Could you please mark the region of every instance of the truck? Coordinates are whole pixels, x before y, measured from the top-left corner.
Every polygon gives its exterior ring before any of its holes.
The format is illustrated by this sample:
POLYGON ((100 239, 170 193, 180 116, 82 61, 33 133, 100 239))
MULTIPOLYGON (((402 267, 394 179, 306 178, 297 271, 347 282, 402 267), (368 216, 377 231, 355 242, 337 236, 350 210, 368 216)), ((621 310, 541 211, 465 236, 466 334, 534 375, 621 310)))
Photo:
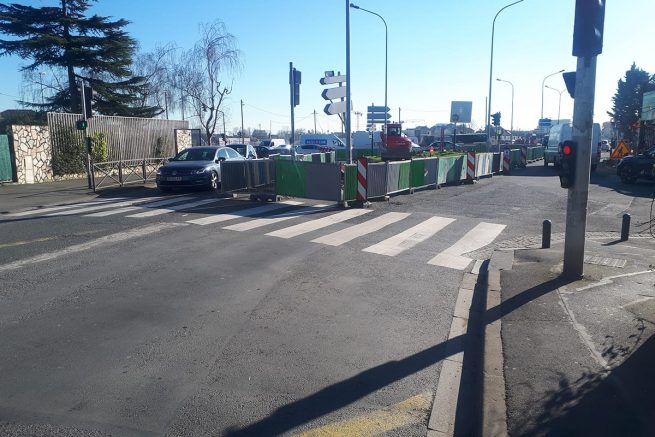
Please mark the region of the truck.
POLYGON ((409 138, 402 133, 402 127, 401 123, 388 123, 385 130, 382 131, 381 137, 382 141, 381 154, 382 159, 387 160, 391 160, 410 159, 413 142, 409 138))
MULTIPOLYGON (((551 162, 555 167, 559 167, 561 160, 561 146, 563 142, 572 139, 572 128, 570 123, 561 123, 552 125, 545 142, 544 155, 544 166, 548 166, 551 162)), ((600 161, 600 124, 594 123, 592 128, 591 171, 595 171, 600 161)))

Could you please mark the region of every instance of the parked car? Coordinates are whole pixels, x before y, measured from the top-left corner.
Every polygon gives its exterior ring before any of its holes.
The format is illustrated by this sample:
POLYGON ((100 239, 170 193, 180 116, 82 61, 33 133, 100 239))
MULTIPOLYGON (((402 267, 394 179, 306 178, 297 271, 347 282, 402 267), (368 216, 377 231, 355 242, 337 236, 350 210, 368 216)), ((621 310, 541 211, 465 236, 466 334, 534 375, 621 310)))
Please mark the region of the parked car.
POLYGON ((640 178, 652 180, 655 180, 655 145, 643 153, 636 155, 630 155, 622 158, 617 167, 617 174, 623 183, 631 184, 636 182, 640 178))
POLYGON ((194 147, 183 150, 174 157, 169 159, 168 163, 158 169, 156 176, 157 187, 162 191, 169 191, 175 187, 204 187, 216 190, 220 183, 220 162, 246 159, 233 149, 228 147, 208 146, 206 147, 194 147))
POLYGON ((304 154, 323 153, 330 152, 336 149, 326 145, 314 144, 304 144, 295 146, 295 150, 296 154, 304 154))
POLYGON ((260 145, 254 147, 258 158, 267 158, 273 153, 269 147, 268 147, 260 145))
POLYGON ((241 155, 247 159, 257 159, 258 155, 256 152, 255 147, 249 144, 230 144, 229 147, 237 151, 241 155))
POLYGON ((292 151, 292 149, 290 145, 283 144, 285 145, 275 146, 269 148, 270 154, 291 155, 292 151))

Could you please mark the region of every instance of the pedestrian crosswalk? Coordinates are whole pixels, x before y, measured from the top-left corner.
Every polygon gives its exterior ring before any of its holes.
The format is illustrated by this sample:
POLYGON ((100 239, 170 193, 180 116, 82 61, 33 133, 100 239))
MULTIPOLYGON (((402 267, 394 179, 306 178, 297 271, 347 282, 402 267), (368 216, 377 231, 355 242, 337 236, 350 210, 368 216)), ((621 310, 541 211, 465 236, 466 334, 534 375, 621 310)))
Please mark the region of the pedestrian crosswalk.
POLYGON ((454 226, 456 222, 464 220, 468 223, 472 219, 411 214, 407 212, 383 212, 372 209, 354 209, 339 210, 333 205, 320 204, 308 205, 301 201, 290 200, 281 202, 254 205, 248 202, 228 202, 224 199, 204 196, 183 195, 172 197, 155 197, 136 199, 117 198, 44 208, 4 215, 2 219, 48 218, 78 216, 95 219, 121 215, 129 220, 154 218, 181 211, 193 212, 192 218, 184 220, 187 224, 237 232, 244 232, 263 229, 261 233, 267 238, 285 239, 302 238, 314 244, 336 247, 354 244, 362 253, 390 257, 404 256, 409 251, 420 246, 421 256, 425 256, 425 251, 430 252, 423 262, 430 265, 459 270, 467 269, 473 260, 464 255, 491 245, 507 226, 501 224, 480 222, 462 232, 462 226, 454 226), (454 241, 456 236, 460 238, 443 250, 434 249, 434 241, 454 241), (438 234, 445 230, 446 237, 439 238, 438 234))

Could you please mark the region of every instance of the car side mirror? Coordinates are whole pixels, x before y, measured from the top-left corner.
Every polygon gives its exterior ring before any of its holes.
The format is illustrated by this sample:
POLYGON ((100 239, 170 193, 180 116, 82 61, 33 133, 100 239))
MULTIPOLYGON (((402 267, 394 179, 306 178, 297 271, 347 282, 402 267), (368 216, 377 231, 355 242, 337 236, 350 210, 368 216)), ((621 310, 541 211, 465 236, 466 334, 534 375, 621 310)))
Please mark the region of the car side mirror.
POLYGON ((227 159, 223 157, 220 157, 214 161, 217 163, 218 163, 222 161, 224 161, 227 159))

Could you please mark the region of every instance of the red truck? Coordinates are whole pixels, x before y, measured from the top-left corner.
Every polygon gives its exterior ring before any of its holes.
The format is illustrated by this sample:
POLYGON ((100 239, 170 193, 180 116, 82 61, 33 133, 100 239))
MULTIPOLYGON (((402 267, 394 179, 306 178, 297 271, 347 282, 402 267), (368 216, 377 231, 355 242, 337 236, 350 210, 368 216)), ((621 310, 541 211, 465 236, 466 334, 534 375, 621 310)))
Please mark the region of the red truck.
POLYGON ((401 123, 388 123, 385 130, 382 131, 381 136, 382 143, 381 156, 383 160, 398 159, 410 159, 412 143, 409 138, 402 134, 402 128, 401 123))

